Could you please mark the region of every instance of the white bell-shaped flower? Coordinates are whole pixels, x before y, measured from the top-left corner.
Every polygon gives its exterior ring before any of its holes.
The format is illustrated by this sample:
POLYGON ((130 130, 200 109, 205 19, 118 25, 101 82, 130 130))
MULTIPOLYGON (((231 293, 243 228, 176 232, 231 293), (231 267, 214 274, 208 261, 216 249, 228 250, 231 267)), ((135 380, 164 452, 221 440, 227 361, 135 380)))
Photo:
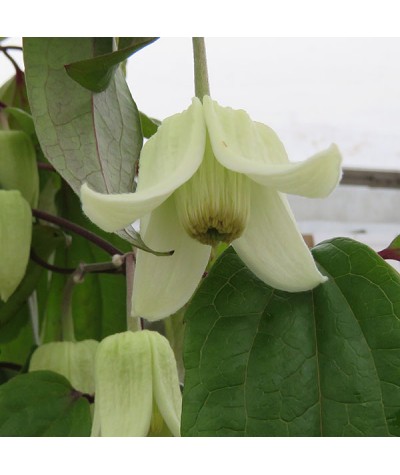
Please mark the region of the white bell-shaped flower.
POLYGON ((46 343, 37 348, 34 352, 30 361, 29 371, 46 370, 52 371, 62 375, 68 379, 74 389, 86 394, 94 394, 95 390, 94 383, 94 366, 96 350, 99 343, 95 340, 90 339, 77 342, 62 341, 46 343))
POLYGON ((31 209, 28 203, 17 190, 0 190, 0 260, 1 264, 0 269, 0 299, 6 302, 15 291, 24 277, 29 259, 32 234, 32 216, 31 209))
POLYGON ((180 421, 182 401, 175 358, 167 339, 158 333, 153 331, 144 330, 137 332, 124 332, 107 337, 100 342, 96 355, 95 370, 95 406, 92 436, 149 436, 180 435, 180 421))
POLYGON ((241 259, 261 280, 275 288, 292 292, 310 290, 326 280, 317 269, 311 254, 298 229, 284 193, 296 194, 311 198, 325 197, 337 186, 341 176, 341 156, 336 144, 300 163, 289 162, 285 149, 276 134, 266 125, 252 121, 245 111, 222 107, 206 95, 202 102, 195 97, 190 107, 183 112, 167 118, 144 146, 141 154, 137 189, 135 193, 103 194, 93 191, 85 183, 80 190, 83 210, 91 220, 106 231, 118 231, 140 218, 141 232, 144 243, 158 251, 175 251, 172 256, 159 257, 138 249, 132 301, 132 314, 151 320, 163 318, 175 312, 189 300, 198 285, 209 259, 211 246, 221 241, 231 243, 241 259))

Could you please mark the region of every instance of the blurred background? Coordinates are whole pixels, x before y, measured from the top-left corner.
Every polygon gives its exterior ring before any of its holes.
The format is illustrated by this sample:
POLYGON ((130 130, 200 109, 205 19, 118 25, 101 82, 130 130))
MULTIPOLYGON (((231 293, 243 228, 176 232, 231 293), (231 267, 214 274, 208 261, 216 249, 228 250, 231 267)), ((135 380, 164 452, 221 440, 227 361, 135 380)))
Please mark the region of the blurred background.
MULTIPOLYGON (((400 38, 303 38, 206 38, 211 94, 221 105, 245 109, 253 119, 267 124, 278 133, 293 161, 302 160, 327 147, 334 141, 343 153, 345 172, 343 183, 328 199, 311 200, 290 196, 290 201, 302 232, 312 234, 315 243, 334 236, 348 236, 367 243, 377 250, 384 248, 400 231, 400 215, 398 208, 400 193, 400 77, 400 38)), ((140 110, 159 120, 187 108, 194 93, 191 39, 166 37, 141 50, 128 61, 127 78, 132 94, 140 110)), ((12 66, 5 57, 0 57, 0 84, 14 72, 12 66)), ((9 38, 4 44, 21 45, 21 38, 9 38)), ((17 60, 22 66, 22 55, 14 54, 17 60)))

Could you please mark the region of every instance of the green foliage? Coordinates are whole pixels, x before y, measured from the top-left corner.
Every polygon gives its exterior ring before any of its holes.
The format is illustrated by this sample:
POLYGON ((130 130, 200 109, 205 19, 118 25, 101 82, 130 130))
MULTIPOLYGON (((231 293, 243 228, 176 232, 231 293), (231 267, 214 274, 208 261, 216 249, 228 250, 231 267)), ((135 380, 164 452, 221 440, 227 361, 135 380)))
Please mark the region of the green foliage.
MULTIPOLYGON (((121 71, 116 71, 106 90, 100 93, 92 93, 78 84, 66 73, 64 65, 82 60, 99 57, 112 51, 112 38, 24 38, 24 53, 28 93, 37 135, 42 149, 45 156, 78 195, 81 185, 86 182, 97 191, 107 193, 132 192, 136 187, 134 179, 143 139, 139 113, 121 71)), ((140 235, 130 226, 126 231, 121 231, 120 235, 134 246, 156 254, 164 255, 169 253, 158 253, 145 245, 140 235)), ((132 39, 130 48, 144 46, 149 37, 136 42, 132 39)))
POLYGON ((154 37, 152 38, 119 38, 118 50, 89 59, 79 61, 66 65, 65 68, 69 76, 82 86, 91 91, 96 92, 102 92, 109 86, 112 79, 117 70, 119 64, 141 49, 159 39, 154 37))
MULTIPOLYGON (((10 331, 6 331, 4 327, 22 308, 25 303, 36 287, 42 273, 44 273, 44 269, 30 259, 25 275, 23 279, 12 296, 8 299, 6 303, 0 302, 0 320, 1 342, 8 341, 15 337, 15 332, 16 328, 14 326, 8 327, 10 331)), ((32 248, 45 262, 51 254, 58 246, 62 246, 65 242, 65 236, 54 228, 46 226, 37 225, 33 227, 32 236, 32 248)))
POLYGON ((400 434, 400 276, 367 246, 348 239, 335 239, 321 244, 314 249, 314 256, 329 281, 310 292, 288 293, 269 288, 250 273, 231 248, 221 256, 193 299, 187 312, 184 357, 186 372, 183 407, 182 436, 383 436, 400 434))
POLYGON ((14 118, 17 124, 18 128, 24 132, 32 138, 36 138, 36 134, 33 119, 31 115, 27 112, 22 109, 15 107, 8 107, 4 109, 8 115, 14 118))
MULTIPOLYGON (((13 364, 24 365, 29 357, 34 347, 36 347, 33 335, 28 302, 25 302, 23 305, 8 323, 0 328, 0 362, 15 363, 13 364)), ((10 374, 15 377, 15 372, 10 374)))
MULTIPOLYGON (((37 166, 36 153, 31 139, 25 132, 17 130, 0 131, 0 188, 8 190, 19 190, 21 194, 33 208, 37 206, 39 192, 39 178, 37 166)), ((18 109, 21 114, 29 115, 18 109)))
MULTIPOLYGON (((27 95, 25 80, 25 74, 21 71, 19 71, 3 84, 0 88, 0 101, 8 107, 15 107, 23 110, 28 113, 30 112, 30 108, 27 95)), ((14 129, 14 124, 12 124, 14 129)))
POLYGON ((88 401, 78 392, 72 388, 67 379, 55 373, 48 371, 39 371, 17 376, 0 386, 0 436, 20 436, 24 437, 41 436, 47 437, 52 436, 64 437, 69 436, 81 437, 90 435, 91 423, 90 407, 88 401))
POLYGON ((392 241, 388 247, 390 249, 396 249, 396 250, 400 249, 400 235, 393 240, 392 241))
MULTIPOLYGON (((82 212, 78 194, 83 183, 104 194, 134 192, 143 138, 153 137, 161 123, 138 111, 124 78, 124 63, 132 55, 158 38, 62 38, 24 38, 26 77, 21 70, 0 87, 1 188, 21 191, 33 208, 34 221, 31 254, 26 273, 6 303, 0 301, 0 436, 90 436, 92 422, 89 401, 65 378, 49 371, 27 372, 33 350, 38 344, 71 338, 64 323, 72 316, 75 340, 98 340, 127 331, 126 279, 123 273, 86 273, 82 282, 72 284, 71 273, 84 264, 110 263, 111 256, 85 237, 85 229, 113 245, 122 254, 132 251, 132 246, 165 256, 147 247, 131 226, 112 235, 95 227, 82 212), (69 228, 75 224, 84 229, 73 233, 69 228)), ((163 322, 154 325, 169 338, 165 347, 174 351, 180 379, 184 381, 182 436, 400 436, 400 275, 365 244, 342 238, 323 242, 313 250, 315 260, 328 281, 309 292, 289 293, 270 288, 255 277, 225 243, 213 250, 205 278, 189 304, 163 322)), ((400 237, 379 254, 387 259, 399 258, 400 237)), ((121 381, 110 358, 106 360, 116 384, 110 386, 110 400, 121 381)), ((13 239, 16 249, 2 257, 4 262, 17 260, 21 246, 13 239)), ((175 373, 175 359, 168 369, 161 368, 159 382, 175 373)), ((9 205, 3 213, 4 222, 10 223, 15 213, 9 205)), ((130 414, 122 411, 116 434, 130 414)), ((77 344, 70 342, 63 349, 67 362, 69 349, 77 344)), ((152 425, 162 416, 154 412, 152 425)), ((176 435, 179 426, 176 406, 176 435)), ((139 367, 138 377, 146 376, 139 367)), ((80 371, 79 363, 72 368, 80 371)))
MULTIPOLYGON (((124 275, 90 274, 85 277, 84 282, 75 286, 73 291, 72 310, 76 336, 77 340, 90 339, 99 339, 114 333, 124 331, 126 327, 126 293, 124 275)), ((43 341, 47 342, 61 339, 61 322, 60 317, 62 309, 63 292, 69 275, 53 273, 50 280, 45 282, 45 287, 41 289, 40 300, 41 318, 43 322, 43 341)), ((130 245, 116 235, 106 233, 95 226, 83 215, 79 199, 71 189, 64 182, 57 196, 58 211, 65 218, 97 234, 111 243, 123 253, 131 250, 130 245)), ((71 245, 58 250, 55 257, 55 265, 65 268, 75 268, 81 263, 110 262, 111 256, 79 235, 71 234, 71 245)))
POLYGON ((24 57, 28 94, 36 130, 44 154, 77 194, 83 182, 87 182, 93 189, 102 192, 128 192, 134 189, 135 165, 142 146, 142 138, 139 114, 122 73, 118 70, 103 93, 95 94, 85 89, 68 76, 63 65, 83 60, 111 51, 108 38, 24 38, 24 57))
POLYGON ((157 132, 158 128, 161 123, 157 119, 151 118, 150 118, 146 115, 144 113, 140 112, 140 117, 142 129, 143 136, 146 138, 149 138, 157 132))

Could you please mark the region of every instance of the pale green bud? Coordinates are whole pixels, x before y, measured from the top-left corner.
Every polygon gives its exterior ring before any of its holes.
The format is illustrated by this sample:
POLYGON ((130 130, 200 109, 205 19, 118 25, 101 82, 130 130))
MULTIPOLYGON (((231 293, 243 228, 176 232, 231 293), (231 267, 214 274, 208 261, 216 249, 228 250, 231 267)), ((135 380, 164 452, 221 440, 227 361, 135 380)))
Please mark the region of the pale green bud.
POLYGON ((20 191, 22 195, 32 207, 37 207, 39 192, 39 180, 35 150, 31 140, 25 132, 14 130, 4 130, 0 132, 0 188, 9 190, 14 189, 20 191))
POLYGON ((23 278, 25 274, 29 259, 32 231, 32 221, 31 208, 19 191, 15 190, 8 191, 0 190, 0 298, 6 302, 16 289, 23 278))
POLYGON ((94 368, 95 354, 98 346, 98 342, 94 340, 84 340, 79 342, 53 342, 44 344, 35 350, 31 358, 29 371, 46 370, 55 372, 67 378, 74 389, 86 394, 94 394, 95 390, 94 379, 94 368))
POLYGON ((99 345, 96 356, 95 371, 95 411, 92 432, 92 436, 125 436, 170 435, 179 436, 180 430, 181 396, 175 358, 167 339, 156 332, 144 330, 137 332, 126 332, 110 336, 104 339, 99 345))

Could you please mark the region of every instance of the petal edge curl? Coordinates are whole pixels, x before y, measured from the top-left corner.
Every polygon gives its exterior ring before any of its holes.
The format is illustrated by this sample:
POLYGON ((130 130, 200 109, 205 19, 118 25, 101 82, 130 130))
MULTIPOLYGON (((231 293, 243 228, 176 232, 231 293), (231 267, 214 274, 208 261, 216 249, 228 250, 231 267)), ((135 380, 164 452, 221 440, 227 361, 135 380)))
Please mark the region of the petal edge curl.
POLYGON ((204 111, 213 151, 217 160, 225 167, 235 172, 247 175, 254 181, 262 185, 271 187, 284 193, 295 194, 312 198, 321 198, 330 194, 340 181, 342 157, 337 146, 333 144, 327 149, 302 162, 289 162, 283 145, 273 130, 261 123, 252 121, 246 112, 220 106, 206 95, 204 99, 204 111))

